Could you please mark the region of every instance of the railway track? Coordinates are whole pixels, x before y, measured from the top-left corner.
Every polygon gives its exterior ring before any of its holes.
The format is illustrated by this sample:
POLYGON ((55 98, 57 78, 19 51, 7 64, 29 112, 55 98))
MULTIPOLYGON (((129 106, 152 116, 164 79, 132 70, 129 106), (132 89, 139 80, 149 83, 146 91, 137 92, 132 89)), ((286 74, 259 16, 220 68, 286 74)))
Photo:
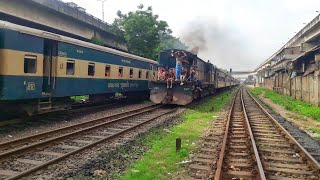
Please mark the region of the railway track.
POLYGON ((116 123, 117 119, 115 118, 131 117, 131 115, 139 114, 140 113, 147 112, 153 109, 159 107, 155 105, 151 105, 144 108, 140 108, 125 112, 126 113, 119 113, 108 116, 105 117, 82 122, 68 126, 37 134, 21 138, 6 142, 2 143, 0 143, 0 160, 4 158, 9 155, 10 149, 11 151, 13 146, 16 149, 20 147, 25 147, 21 150, 25 150, 31 144, 35 143, 49 139, 53 137, 57 138, 62 135, 64 137, 66 134, 75 135, 85 129, 90 131, 92 127, 93 128, 106 124, 107 125, 115 121, 116 123))
POLYGON ((271 116, 275 119, 302 145, 319 163, 320 161, 320 143, 311 137, 304 131, 298 127, 298 126, 291 122, 285 119, 281 116, 269 108, 258 99, 256 99, 265 109, 271 116))
POLYGON ((264 176, 264 174, 259 156, 253 138, 250 127, 247 122, 243 109, 243 105, 241 101, 241 91, 239 91, 233 101, 230 113, 229 114, 221 150, 219 155, 219 159, 217 163, 217 169, 215 173, 215 179, 235 179, 233 178, 240 179, 240 178, 247 179, 259 179, 259 177, 264 176))
POLYGON ((102 118, 80 123, 73 125, 34 135, 11 141, 0 144, 0 179, 17 179, 28 175, 51 164, 53 164, 81 151, 92 147, 100 143, 113 139, 118 136, 142 126, 147 123, 159 117, 172 112, 176 110, 176 108, 172 109, 165 108, 160 105, 152 105, 150 106, 141 108, 122 113, 116 114, 102 118))
POLYGON ((295 179, 320 179, 320 165, 293 137, 248 93, 246 89, 241 88, 233 102, 228 118, 225 130, 223 141, 220 152, 214 179, 275 179, 273 180, 282 179, 288 180, 295 179))
POLYGON ((118 105, 124 104, 123 102, 118 100, 118 101, 112 103, 104 104, 92 104, 88 103, 78 104, 74 104, 71 109, 67 109, 49 112, 48 113, 38 114, 30 116, 22 117, 17 117, 9 119, 0 119, 0 128, 6 128, 6 126, 15 125, 31 121, 46 121, 63 119, 67 118, 69 116, 76 114, 76 115, 80 115, 92 113, 104 110, 110 107, 114 107, 118 105))

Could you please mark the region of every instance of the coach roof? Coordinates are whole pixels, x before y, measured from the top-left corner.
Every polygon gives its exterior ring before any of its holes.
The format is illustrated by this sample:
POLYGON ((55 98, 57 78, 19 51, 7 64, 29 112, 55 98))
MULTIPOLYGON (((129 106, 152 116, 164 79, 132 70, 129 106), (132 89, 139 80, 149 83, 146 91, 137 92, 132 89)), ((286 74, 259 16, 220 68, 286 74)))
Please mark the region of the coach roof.
POLYGON ((23 26, 14 24, 9 22, 3 21, 0 20, 0 28, 9 29, 22 33, 45 38, 67 43, 85 47, 100 51, 106 52, 109 53, 134 59, 141 61, 147 62, 149 63, 158 64, 158 62, 154 60, 146 58, 120 51, 110 48, 97 45, 91 43, 68 37, 49 32, 23 26))

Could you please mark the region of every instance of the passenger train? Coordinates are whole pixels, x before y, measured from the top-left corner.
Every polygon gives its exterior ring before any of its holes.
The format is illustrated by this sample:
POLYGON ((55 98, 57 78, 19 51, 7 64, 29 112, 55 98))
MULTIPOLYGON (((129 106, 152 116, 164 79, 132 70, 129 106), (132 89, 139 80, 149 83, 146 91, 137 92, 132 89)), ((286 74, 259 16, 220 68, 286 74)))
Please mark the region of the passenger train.
POLYGON ((21 110, 30 114, 39 113, 70 108, 72 102, 70 96, 89 95, 89 99, 94 102, 104 100, 118 92, 128 96, 136 96, 141 97, 149 95, 149 81, 156 79, 156 69, 158 62, 153 60, 141 57, 120 51, 71 38, 35 29, 13 24, 8 22, 0 21, 0 110, 7 112, 21 110))
POLYGON ((200 93, 196 92, 191 89, 191 83, 181 86, 176 85, 173 93, 175 97, 179 97, 178 101, 165 102, 163 99, 167 96, 168 91, 163 83, 157 80, 158 66, 166 66, 170 67, 175 66, 172 62, 168 61, 171 57, 166 54, 168 53, 161 52, 159 56, 159 61, 145 58, 124 52, 68 37, 3 21, 0 21, 0 114, 5 113, 12 113, 25 112, 30 115, 60 110, 70 108, 73 102, 71 98, 73 96, 88 95, 91 102, 96 102, 103 101, 111 97, 116 93, 121 93, 127 97, 149 97, 151 89, 150 99, 156 103, 165 103, 185 105, 193 100, 215 92, 217 89, 235 85, 236 81, 227 73, 220 70, 213 65, 205 62, 192 53, 187 53, 191 63, 197 64, 200 69, 197 70, 200 78, 203 82, 202 87, 204 91, 200 93))

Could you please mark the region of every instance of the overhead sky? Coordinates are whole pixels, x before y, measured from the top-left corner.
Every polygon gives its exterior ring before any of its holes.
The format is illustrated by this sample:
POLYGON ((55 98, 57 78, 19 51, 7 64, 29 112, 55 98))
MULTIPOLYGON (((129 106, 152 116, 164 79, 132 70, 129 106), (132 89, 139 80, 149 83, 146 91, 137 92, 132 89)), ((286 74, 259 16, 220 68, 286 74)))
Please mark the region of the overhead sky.
MULTIPOLYGON (((158 14, 160 19, 167 21, 170 27, 173 31, 173 35, 179 38, 189 46, 201 46, 199 52, 198 56, 205 60, 209 60, 214 64, 221 68, 237 70, 252 70, 278 50, 292 37, 312 19, 319 14, 320 8, 320 0, 228 0, 124 0, 106 0, 104 8, 105 10, 105 21, 111 24, 116 17, 116 13, 119 9, 124 13, 136 10, 138 5, 152 6, 154 13, 158 14), (201 41, 205 38, 205 42, 201 41)), ((98 0, 62 0, 65 2, 73 2, 86 9, 87 12, 101 19, 102 19, 102 3, 98 0)))

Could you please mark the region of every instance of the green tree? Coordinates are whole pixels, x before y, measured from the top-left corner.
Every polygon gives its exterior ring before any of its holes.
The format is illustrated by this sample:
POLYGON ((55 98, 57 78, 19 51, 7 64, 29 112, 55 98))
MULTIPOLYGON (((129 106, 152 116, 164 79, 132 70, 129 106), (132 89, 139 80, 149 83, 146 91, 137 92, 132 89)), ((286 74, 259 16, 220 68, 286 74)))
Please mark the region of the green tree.
POLYGON ((119 43, 126 43, 130 52, 149 58, 156 59, 157 55, 159 51, 165 48, 173 48, 174 45, 182 44, 179 39, 175 38, 171 35, 172 32, 169 28, 167 22, 158 19, 158 15, 155 15, 152 10, 152 7, 147 7, 145 10, 143 5, 141 3, 136 11, 124 14, 120 11, 117 12, 117 17, 114 21, 112 25, 112 30, 116 35, 120 37, 118 40, 119 43))
POLYGON ((94 37, 92 38, 91 38, 90 42, 97 45, 104 46, 105 42, 104 43, 103 39, 95 37, 94 37))

